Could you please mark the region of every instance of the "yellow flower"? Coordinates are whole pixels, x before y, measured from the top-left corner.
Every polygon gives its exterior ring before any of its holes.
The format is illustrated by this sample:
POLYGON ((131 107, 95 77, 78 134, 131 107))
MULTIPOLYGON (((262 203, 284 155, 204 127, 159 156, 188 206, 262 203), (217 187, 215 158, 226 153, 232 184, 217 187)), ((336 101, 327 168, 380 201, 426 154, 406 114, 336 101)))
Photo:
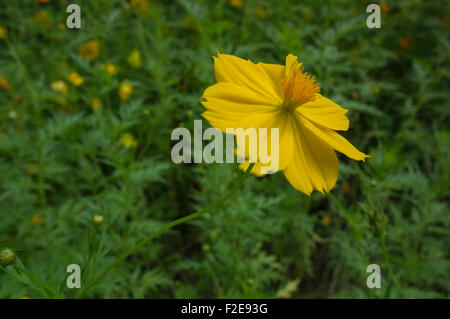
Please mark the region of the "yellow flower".
POLYGON ((0 39, 5 39, 6 37, 7 32, 6 28, 0 27, 0 39))
POLYGON ((327 226, 331 224, 331 220, 332 221, 330 216, 328 215, 324 215, 321 220, 322 224, 327 225, 327 226))
POLYGON ((91 106, 94 111, 98 111, 99 110, 101 106, 101 102, 99 98, 98 97, 94 97, 91 102, 91 106))
POLYGON ((33 17, 33 20, 36 25, 41 26, 48 29, 52 27, 53 23, 53 22, 51 18, 47 13, 45 10, 40 10, 36 12, 33 17))
POLYGON ((147 0, 131 0, 130 2, 130 6, 133 12, 136 14, 144 15, 145 14, 149 11, 150 6, 150 2, 147 0))
POLYGON ((187 17, 184 21, 184 27, 187 29, 191 30, 195 32, 198 32, 199 30, 199 25, 196 20, 191 17, 187 17))
POLYGON ((114 64, 108 63, 110 64, 102 65, 102 69, 106 71, 108 74, 112 76, 117 74, 118 72, 117 68, 114 64))
POLYGON ((99 41, 95 40, 91 40, 82 45, 79 51, 81 56, 85 59, 93 61, 94 60, 98 58, 100 51, 100 46, 99 41))
POLYGON ((268 12, 263 8, 259 6, 258 6, 254 8, 255 13, 258 18, 260 19, 264 19, 268 16, 268 12))
POLYGON ((9 83, 4 77, 0 76, 0 88, 4 89, 2 90, 11 91, 12 89, 12 88, 9 83))
POLYGON ((14 110, 10 110, 8 114, 9 118, 14 119, 18 118, 17 117, 17 112, 14 110))
POLYGON ((383 2, 382 1, 379 5, 382 13, 388 13, 390 11, 390 7, 387 3, 383 2))
POLYGON ((122 134, 121 133, 120 140, 121 144, 125 147, 128 148, 137 146, 137 142, 134 137, 130 132, 126 132, 122 134))
POLYGON ((51 89, 61 94, 66 95, 68 92, 68 87, 66 83, 64 81, 60 80, 51 83, 51 89))
POLYGON ((403 37, 399 39, 398 44, 400 49, 404 51, 408 50, 410 46, 411 42, 411 39, 408 37, 403 37))
POLYGON ((230 0, 229 3, 229 5, 235 8, 241 8, 243 4, 243 1, 241 0, 230 0))
POLYGON ((135 49, 131 53, 128 57, 127 59, 129 64, 132 68, 136 68, 136 69, 140 68, 141 64, 141 56, 140 51, 135 49))
POLYGON ((76 72, 72 72, 67 76, 67 80, 73 85, 75 86, 79 86, 83 84, 84 83, 84 79, 76 72))
POLYGON ((42 222, 39 216, 35 214, 32 218, 32 223, 38 226, 41 225, 42 222))
MULTIPOLYGON (((304 72, 302 64, 298 62, 297 57, 291 54, 287 56, 285 65, 255 63, 235 56, 218 53, 215 62, 215 75, 218 83, 207 88, 203 94, 205 111, 202 115, 213 126, 225 133, 227 128, 242 129, 254 128, 258 132, 260 128, 279 128, 279 161, 278 170, 283 172, 287 179, 294 188, 308 195, 314 190, 329 192, 336 183, 338 170, 338 160, 335 149, 353 159, 363 161, 369 156, 359 151, 343 137, 334 131, 338 130, 347 131, 350 123, 346 115, 347 111, 319 93, 320 88, 313 77, 304 72)), ((268 166, 257 161, 251 173, 263 174, 262 167, 268 166)), ((241 169, 246 169, 249 165, 248 161, 240 165, 241 169)), ((268 132, 266 146, 272 142, 268 132)))
POLYGON ((122 101, 125 101, 129 99, 133 91, 133 87, 132 86, 129 82, 126 81, 122 83, 119 88, 119 96, 122 101))

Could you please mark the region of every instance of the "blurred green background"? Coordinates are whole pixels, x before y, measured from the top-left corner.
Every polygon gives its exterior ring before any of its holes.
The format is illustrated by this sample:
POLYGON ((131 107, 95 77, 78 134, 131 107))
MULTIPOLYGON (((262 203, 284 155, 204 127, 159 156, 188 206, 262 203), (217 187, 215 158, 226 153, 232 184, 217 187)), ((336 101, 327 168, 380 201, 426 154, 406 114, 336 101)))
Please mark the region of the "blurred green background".
MULTIPOLYGON (((191 128, 204 109, 199 102, 204 89, 215 82, 212 57, 218 51, 262 62, 283 64, 288 52, 297 55, 309 73, 316 75, 324 94, 349 110, 350 130, 343 134, 354 146, 372 156, 365 164, 340 156, 339 182, 328 196, 315 192, 310 198, 292 188, 281 173, 261 178, 250 176, 241 191, 228 203, 195 221, 175 228, 147 245, 110 272, 86 297, 124 298, 402 298, 389 275, 379 237, 382 232, 393 271, 406 298, 448 298, 450 289, 448 200, 449 196, 449 1, 381 1, 381 29, 366 28, 366 7, 372 1, 269 1, 117 0, 73 1, 81 6, 82 29, 66 29, 68 0, 17 0, 0 2, 0 245, 15 249, 25 269, 65 297, 74 297, 75 291, 66 288, 67 264, 80 264, 84 280, 97 274, 114 258, 169 221, 182 217, 219 199, 233 179, 242 174, 235 164, 173 164, 170 158, 172 129, 179 127, 191 128), (368 264, 381 265, 381 289, 367 289, 368 264), (95 233, 90 219, 97 214, 106 217, 102 234, 95 233)), ((0 298, 52 297, 10 267, 0 272, 0 298)))

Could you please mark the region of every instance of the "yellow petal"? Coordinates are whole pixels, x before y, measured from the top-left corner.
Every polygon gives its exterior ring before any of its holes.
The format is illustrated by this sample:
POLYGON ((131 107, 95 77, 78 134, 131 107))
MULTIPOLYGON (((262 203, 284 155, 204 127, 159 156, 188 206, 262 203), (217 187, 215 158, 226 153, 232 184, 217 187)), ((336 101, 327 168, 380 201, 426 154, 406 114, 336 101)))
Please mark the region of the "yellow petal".
POLYGON ((217 82, 228 82, 237 84, 248 88, 261 95, 272 102, 270 103, 280 105, 283 101, 282 97, 278 94, 273 86, 270 78, 263 68, 259 65, 232 55, 222 54, 218 53, 218 57, 214 57, 215 69, 215 74, 217 82))
POLYGON ((345 115, 348 111, 327 98, 317 93, 314 101, 308 102, 303 104, 295 110, 298 113, 315 123, 330 129, 336 130, 340 130, 347 131, 349 126, 349 121, 346 115, 345 115))
POLYGON ((303 63, 299 63, 298 60, 297 56, 295 56, 291 54, 290 54, 286 57, 285 74, 286 78, 288 76, 293 72, 299 71, 302 67, 303 63))
POLYGON ((211 86, 205 90, 203 97, 207 100, 200 103, 208 110, 201 115, 208 120, 211 125, 219 129, 223 132, 226 132, 226 128, 238 128, 241 120, 251 114, 257 112, 271 112, 277 110, 278 106, 274 105, 270 105, 270 102, 262 96, 247 88, 233 83, 222 82, 211 86))
MULTIPOLYGON (((259 161, 259 157, 260 145, 264 148, 268 157, 275 158, 271 151, 273 146, 275 152, 278 150, 278 157, 279 163, 277 165, 271 161, 262 164, 262 166, 279 166, 274 171, 282 170, 288 166, 292 160, 294 137, 294 122, 292 118, 288 113, 278 110, 273 112, 259 113, 251 114, 240 122, 238 127, 245 129, 252 128, 256 128, 257 141, 258 145, 257 149, 259 161), (278 141, 271 139, 271 129, 278 128, 278 141), (260 136, 259 128, 265 128, 267 129, 265 137, 260 136)), ((241 145, 238 145, 238 156, 244 156, 249 157, 249 152, 248 141, 244 150, 241 145)))
POLYGON ((355 160, 360 160, 364 161, 369 156, 359 151, 349 142, 343 137, 334 131, 325 127, 318 126, 310 121, 304 117, 300 116, 297 114, 296 118, 298 119, 301 126, 305 128, 320 139, 336 150, 355 160))
POLYGON ((285 66, 277 64, 268 64, 259 62, 258 65, 262 67, 269 77, 271 81, 271 83, 275 90, 277 94, 281 97, 283 97, 282 80, 284 78, 285 70, 285 66))
POLYGON ((288 167, 284 170, 284 174, 293 187, 300 191, 304 192, 305 194, 310 195, 313 189, 323 192, 329 192, 336 183, 338 171, 338 160, 334 150, 327 144, 297 124, 293 160, 288 167))
MULTIPOLYGON (((257 162, 253 168, 252 169, 250 173, 251 173, 259 177, 262 177, 266 175, 261 172, 261 163, 257 162)), ((246 171, 251 162, 247 161, 246 162, 239 164, 239 168, 244 171, 246 171)))

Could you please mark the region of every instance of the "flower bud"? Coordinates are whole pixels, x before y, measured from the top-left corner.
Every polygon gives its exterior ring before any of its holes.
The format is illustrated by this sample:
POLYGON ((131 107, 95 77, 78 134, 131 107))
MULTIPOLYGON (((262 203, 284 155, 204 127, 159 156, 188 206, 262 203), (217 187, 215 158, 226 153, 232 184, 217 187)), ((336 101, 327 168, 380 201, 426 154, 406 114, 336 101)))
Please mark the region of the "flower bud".
POLYGON ((104 217, 101 215, 96 215, 92 217, 92 223, 94 227, 98 230, 102 230, 101 229, 104 223, 104 217))
POLYGON ((0 252, 0 265, 5 267, 10 265, 14 263, 16 258, 16 254, 12 249, 5 247, 0 252))

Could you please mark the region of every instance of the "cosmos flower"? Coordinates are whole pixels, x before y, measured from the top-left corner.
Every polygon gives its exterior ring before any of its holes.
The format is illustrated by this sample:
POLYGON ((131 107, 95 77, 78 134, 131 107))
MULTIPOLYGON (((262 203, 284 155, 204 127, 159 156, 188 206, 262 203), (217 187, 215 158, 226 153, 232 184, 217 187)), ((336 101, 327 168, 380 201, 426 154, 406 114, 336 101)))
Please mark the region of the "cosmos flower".
POLYGON ((60 80, 51 83, 51 89, 61 94, 66 95, 68 92, 68 87, 66 83, 64 81, 60 80))
POLYGON ((136 147, 138 143, 137 142, 134 137, 130 132, 124 132, 126 133, 122 133, 120 137, 120 142, 123 146, 127 148, 136 147))
MULTIPOLYGON (((219 54, 214 58, 216 83, 205 90, 202 103, 207 110, 201 115, 208 120, 210 124, 223 132, 228 128, 256 128, 279 128, 279 168, 293 187, 309 196, 313 190, 329 192, 336 183, 338 171, 338 160, 335 150, 340 152, 355 160, 364 160, 369 156, 359 151, 335 130, 347 131, 349 127, 349 121, 346 115, 347 111, 319 93, 320 87, 313 77, 304 72, 302 64, 298 62, 297 57, 291 54, 287 55, 285 66, 273 64, 255 63, 231 55, 219 54)), ((262 176, 261 163, 257 162, 251 172, 262 176)), ((241 169, 246 169, 250 163, 241 163, 241 169)))
POLYGON ((94 97, 91 101, 91 106, 94 111, 98 111, 100 109, 101 105, 101 101, 98 97, 94 97))
POLYGON ((82 78, 79 73, 75 72, 71 72, 67 77, 67 79, 71 84, 75 86, 79 86, 83 84, 84 82, 83 76, 82 78))
POLYGON ((11 91, 12 89, 11 85, 9 83, 4 77, 0 76, 0 88, 6 91, 11 91))
POLYGON ((131 0, 130 3, 131 10, 132 10, 135 14, 144 15, 147 13, 148 13, 150 6, 150 2, 147 0, 131 0))
POLYGON ((92 61, 98 58, 100 51, 100 45, 98 41, 96 40, 91 40, 82 45, 79 51, 80 55, 85 59, 92 61))
POLYGON ((114 64, 109 63, 105 65, 103 65, 100 67, 110 75, 113 76, 117 74, 118 73, 118 69, 117 68, 114 64))
POLYGON ((141 54, 139 50, 135 49, 134 49, 130 54, 127 59, 130 66, 133 68, 137 69, 141 67, 141 54))
POLYGON ((243 1, 241 0, 230 0, 229 3, 229 5, 235 8, 241 8, 243 5, 243 1))
POLYGON ((32 219, 32 223, 37 226, 41 225, 42 223, 42 221, 39 216, 35 214, 36 215, 33 215, 32 219))
POLYGON ((6 28, 0 27, 0 39, 5 39, 6 37, 7 32, 6 28))
POLYGON ((119 90, 119 96, 121 101, 127 101, 131 96, 133 92, 133 88, 131 84, 127 81, 125 81, 120 85, 119 90))

